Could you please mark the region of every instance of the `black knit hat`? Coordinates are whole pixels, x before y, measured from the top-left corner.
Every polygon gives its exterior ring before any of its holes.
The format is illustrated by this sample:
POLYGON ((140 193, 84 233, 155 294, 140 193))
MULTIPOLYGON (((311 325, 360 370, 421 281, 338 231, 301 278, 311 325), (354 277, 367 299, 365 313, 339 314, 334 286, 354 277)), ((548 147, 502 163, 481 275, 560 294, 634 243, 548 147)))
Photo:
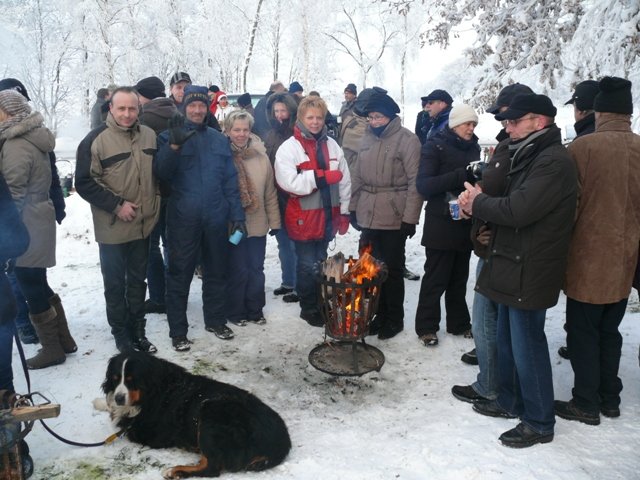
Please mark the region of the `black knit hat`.
POLYGON ((593 109, 597 112, 606 112, 626 114, 633 114, 633 108, 631 88, 632 84, 629 80, 617 77, 611 77, 607 76, 602 78, 599 83, 599 92, 594 100, 593 109))
POLYGON ((200 101, 204 103, 209 107, 209 100, 208 91, 207 87, 189 84, 185 87, 183 100, 181 106, 185 111, 188 104, 195 101, 200 101))
POLYGON ((251 96, 249 93, 244 93, 237 98, 237 102, 240 107, 245 107, 251 105, 252 101, 251 96))
POLYGON ((400 112, 400 109, 396 102, 386 93, 379 93, 374 91, 374 92, 370 97, 364 109, 365 116, 372 112, 378 112, 389 118, 393 118, 396 114, 400 112))
POLYGON ((170 86, 174 86, 173 85, 182 81, 185 81, 191 84, 193 82, 192 81, 189 74, 185 72, 175 72, 170 79, 170 86))
POLYGON ((439 89, 435 89, 437 90, 432 91, 429 95, 423 98, 426 102, 438 100, 442 101, 449 105, 453 105, 453 99, 447 91, 439 89))
POLYGON ((30 98, 24 85, 18 80, 14 78, 8 78, 0 80, 0 91, 10 89, 16 90, 21 94, 30 102, 30 98))
POLYGON ((496 100, 491 106, 486 109, 486 112, 495 115, 499 113, 500 108, 509 106, 514 97, 519 94, 523 94, 534 93, 532 89, 526 85, 518 83, 507 85, 500 91, 496 100))
POLYGON ((351 83, 350 83, 345 87, 344 92, 349 92, 355 95, 357 95, 357 88, 355 84, 351 83))
POLYGON ((299 82, 295 81, 294 81, 290 84, 289 89, 289 93, 301 92, 305 90, 303 88, 302 86, 299 82))
POLYGON ((369 101, 372 96, 377 95, 384 95, 388 91, 380 87, 375 86, 372 88, 366 88, 361 91, 358 95, 353 108, 354 112, 359 116, 364 116, 366 115, 365 111, 367 107, 369 101))
POLYGON ((154 76, 150 76, 140 80, 134 87, 140 95, 150 100, 160 97, 166 97, 164 84, 160 78, 154 76))
POLYGON ((495 117, 498 120, 511 120, 518 119, 529 113, 543 115, 549 117, 555 117, 557 113, 557 109, 546 95, 530 93, 531 94, 519 94, 514 97, 507 110, 501 113, 496 114, 495 117))
POLYGON ((213 92, 211 93, 216 93, 220 91, 220 88, 216 85, 211 85, 210 87, 209 85, 208 91, 213 92))
POLYGON ((564 105, 574 104, 579 111, 592 110, 595 97, 599 91, 598 82, 593 80, 587 80, 577 84, 574 92, 571 98, 564 105))

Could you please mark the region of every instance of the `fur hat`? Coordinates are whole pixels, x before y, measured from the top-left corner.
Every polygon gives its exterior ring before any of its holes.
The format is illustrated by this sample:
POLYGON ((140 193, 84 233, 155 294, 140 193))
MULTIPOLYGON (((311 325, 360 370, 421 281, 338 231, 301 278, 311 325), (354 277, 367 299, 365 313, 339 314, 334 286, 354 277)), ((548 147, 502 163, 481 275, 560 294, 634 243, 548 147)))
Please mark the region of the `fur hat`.
POLYGON ((509 106, 514 97, 519 94, 523 94, 534 93, 532 89, 526 85, 518 83, 507 85, 500 91, 496 100, 491 106, 486 109, 486 112, 495 115, 499 113, 500 108, 509 106))
POLYGON ((577 84, 574 92, 571 98, 564 105, 574 104, 577 109, 581 111, 592 110, 595 97, 599 92, 598 82, 593 80, 587 80, 577 84))
POLYGON ((607 76, 602 78, 599 83, 599 91, 594 100, 593 109, 597 112, 606 112, 626 114, 633 114, 633 108, 631 88, 632 84, 629 80, 617 77, 611 77, 607 76))
POLYGON ((170 79, 170 86, 174 86, 173 85, 182 81, 188 82, 191 85, 192 81, 189 74, 185 72, 175 72, 170 79))
POLYGON ((140 80, 134 87, 140 95, 150 100, 160 97, 166 97, 164 83, 158 77, 152 76, 140 80))
POLYGON ((292 93, 299 92, 303 92, 304 90, 300 83, 296 81, 294 81, 290 84, 289 89, 289 93, 294 94, 292 93))
POLYGON ((478 123, 478 116, 475 111, 472 107, 466 104, 460 104, 462 105, 457 105, 450 110, 449 118, 448 122, 449 128, 453 128, 463 124, 467 122, 473 122, 478 123))
POLYGON ((357 88, 355 84, 351 83, 350 83, 345 87, 344 92, 349 92, 355 95, 357 95, 357 88))
POLYGON ((203 102, 208 108, 209 104, 209 100, 208 91, 207 87, 189 84, 185 87, 183 100, 182 107, 186 110, 187 105, 192 102, 199 101, 203 102))
POLYGON ((453 101, 452 97, 450 95, 447 91, 439 89, 435 89, 437 90, 432 91, 429 95, 423 98, 424 102, 439 100, 444 102, 449 105, 452 105, 453 101))
POLYGON ((8 115, 13 116, 24 113, 30 113, 31 109, 26 98, 18 91, 11 89, 0 91, 0 109, 8 115))
POLYGON ((529 113, 542 115, 554 118, 557 114, 557 110, 548 96, 544 95, 531 93, 532 94, 519 94, 514 97, 507 110, 494 116, 498 120, 508 120, 518 119, 529 113))
POLYGON ((244 93, 237 98, 237 102, 240 107, 246 107, 252 104, 252 102, 251 95, 248 93, 244 93))
POLYGON ((0 91, 5 90, 11 89, 17 91, 28 100, 31 100, 24 85, 18 80, 14 78, 8 78, 0 80, 0 91))

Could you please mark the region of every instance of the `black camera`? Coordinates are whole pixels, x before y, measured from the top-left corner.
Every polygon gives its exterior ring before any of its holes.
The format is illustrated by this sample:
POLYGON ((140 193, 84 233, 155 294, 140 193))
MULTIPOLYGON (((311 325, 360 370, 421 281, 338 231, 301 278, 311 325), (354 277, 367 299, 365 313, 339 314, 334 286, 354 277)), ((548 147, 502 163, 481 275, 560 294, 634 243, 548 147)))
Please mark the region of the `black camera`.
POLYGON ((487 162, 480 160, 470 163, 466 168, 471 177, 473 177, 477 182, 482 180, 483 173, 486 168, 488 164, 487 162))

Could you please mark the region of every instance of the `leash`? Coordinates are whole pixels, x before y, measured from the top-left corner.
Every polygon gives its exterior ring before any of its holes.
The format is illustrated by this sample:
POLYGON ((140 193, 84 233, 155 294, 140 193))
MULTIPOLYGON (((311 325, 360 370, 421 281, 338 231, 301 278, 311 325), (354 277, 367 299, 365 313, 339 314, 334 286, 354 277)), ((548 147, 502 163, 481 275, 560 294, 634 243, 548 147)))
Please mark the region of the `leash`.
MULTIPOLYGON (((39 421, 46 431, 58 440, 69 445, 81 447, 95 447, 107 445, 122 437, 126 434, 126 430, 121 430, 111 435, 101 442, 91 443, 85 443, 73 441, 65 438, 54 431, 45 423, 43 419, 39 419, 39 421)), ((20 357, 27 385, 28 395, 22 396, 20 397, 28 400, 33 405, 35 405, 32 398, 34 395, 38 395, 43 398, 49 403, 51 402, 45 396, 38 392, 31 392, 31 385, 29 371, 28 367, 26 363, 26 359, 23 348, 17 333, 17 329, 14 329, 14 337, 20 357)), ((24 423, 28 425, 25 429, 26 432, 22 438, 30 431, 34 422, 24 423)))

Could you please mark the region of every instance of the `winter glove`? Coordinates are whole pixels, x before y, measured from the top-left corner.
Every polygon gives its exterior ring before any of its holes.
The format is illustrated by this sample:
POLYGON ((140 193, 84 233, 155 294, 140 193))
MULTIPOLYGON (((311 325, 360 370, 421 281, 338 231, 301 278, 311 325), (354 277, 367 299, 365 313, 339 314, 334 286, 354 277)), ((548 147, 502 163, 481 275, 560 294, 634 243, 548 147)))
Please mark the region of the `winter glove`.
POLYGON ((247 237, 247 232, 246 225, 244 221, 234 221, 236 222, 232 222, 231 229, 231 233, 235 232, 236 231, 241 231, 243 235, 243 236, 247 237))
POLYGON ((350 221, 350 216, 348 215, 340 215, 338 219, 338 232, 341 236, 342 235, 346 234, 348 230, 350 221))
POLYGON ((176 113, 169 119, 168 124, 169 139, 168 141, 170 145, 176 145, 181 146, 190 138, 196 134, 196 131, 187 131, 184 127, 185 117, 179 113, 176 113))
POLYGON ((314 171, 316 182, 317 188, 322 188, 328 185, 337 184, 342 180, 343 176, 342 172, 339 170, 323 170, 319 169, 314 171))
POLYGON ((280 229, 272 229, 269 231, 269 235, 271 236, 275 236, 279 233, 280 229))
POLYGON ((360 231, 361 231, 361 227, 358 225, 357 220, 356 212, 354 211, 350 211, 349 216, 350 221, 351 225, 355 230, 360 231))
POLYGON ((407 238, 411 238, 415 235, 416 231, 416 225, 403 222, 402 221, 400 230, 405 237, 407 238))
POLYGON ((60 226, 63 220, 66 216, 66 213, 63 208, 61 211, 60 209, 55 209, 55 213, 56 221, 60 226))

